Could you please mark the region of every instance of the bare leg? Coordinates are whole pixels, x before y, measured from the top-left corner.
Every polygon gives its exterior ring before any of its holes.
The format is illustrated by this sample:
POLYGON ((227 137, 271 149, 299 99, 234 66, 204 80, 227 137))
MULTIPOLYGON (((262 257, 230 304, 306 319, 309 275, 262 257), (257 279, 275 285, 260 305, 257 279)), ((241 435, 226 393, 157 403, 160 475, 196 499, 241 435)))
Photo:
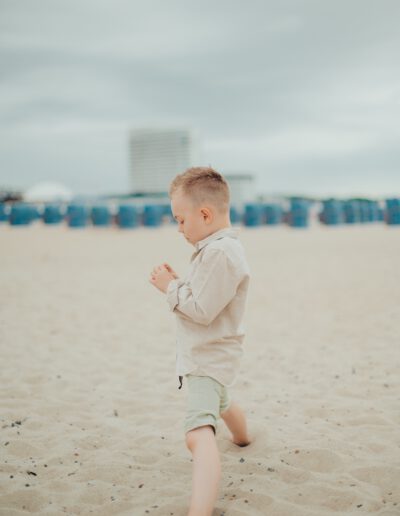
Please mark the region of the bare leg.
POLYGON ((236 402, 232 402, 229 408, 224 412, 220 414, 227 426, 232 433, 232 442, 240 446, 247 446, 251 441, 248 434, 247 429, 246 419, 244 414, 242 410, 236 402))
POLYGON ((193 457, 192 496, 188 516, 211 516, 218 494, 221 471, 220 459, 215 436, 211 425, 206 425, 187 432, 186 437, 186 443, 193 457))

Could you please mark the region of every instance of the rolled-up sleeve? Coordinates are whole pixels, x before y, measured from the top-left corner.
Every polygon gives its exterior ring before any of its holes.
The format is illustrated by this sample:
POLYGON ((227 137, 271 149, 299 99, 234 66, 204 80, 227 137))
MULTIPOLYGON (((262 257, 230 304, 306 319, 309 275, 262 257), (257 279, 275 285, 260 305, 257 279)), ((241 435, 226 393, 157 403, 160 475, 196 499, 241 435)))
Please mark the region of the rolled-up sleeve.
POLYGON ((237 290, 240 278, 234 265, 223 250, 217 249, 213 249, 206 252, 194 275, 189 284, 181 280, 174 280, 170 282, 167 291, 167 301, 171 310, 179 316, 189 319, 199 324, 205 325, 209 325, 233 298, 237 290))
POLYGON ((182 280, 176 279, 171 281, 170 282, 167 288, 166 295, 167 302, 171 311, 174 311, 175 307, 178 305, 179 301, 178 290, 184 283, 182 280))

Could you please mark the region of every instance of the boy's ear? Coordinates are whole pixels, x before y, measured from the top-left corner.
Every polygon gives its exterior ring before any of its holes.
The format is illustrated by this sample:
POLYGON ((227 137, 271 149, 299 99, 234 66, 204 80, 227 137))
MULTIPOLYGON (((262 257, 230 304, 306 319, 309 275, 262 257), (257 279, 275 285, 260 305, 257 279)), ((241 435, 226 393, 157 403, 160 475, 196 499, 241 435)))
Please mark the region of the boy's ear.
POLYGON ((204 222, 207 223, 207 224, 212 222, 213 218, 213 213, 211 209, 207 207, 203 207, 200 211, 203 217, 204 222))

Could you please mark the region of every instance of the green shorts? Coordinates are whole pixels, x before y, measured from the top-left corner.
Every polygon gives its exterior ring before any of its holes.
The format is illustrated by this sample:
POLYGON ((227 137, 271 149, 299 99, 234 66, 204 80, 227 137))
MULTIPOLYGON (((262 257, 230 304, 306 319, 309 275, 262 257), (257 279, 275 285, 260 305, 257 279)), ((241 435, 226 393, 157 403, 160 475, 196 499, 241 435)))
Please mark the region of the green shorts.
POLYGON ((229 408, 231 401, 227 388, 212 377, 206 376, 196 376, 188 374, 186 375, 188 386, 187 409, 184 425, 184 429, 185 433, 198 427, 206 425, 211 425, 216 435, 217 421, 221 413, 229 408))

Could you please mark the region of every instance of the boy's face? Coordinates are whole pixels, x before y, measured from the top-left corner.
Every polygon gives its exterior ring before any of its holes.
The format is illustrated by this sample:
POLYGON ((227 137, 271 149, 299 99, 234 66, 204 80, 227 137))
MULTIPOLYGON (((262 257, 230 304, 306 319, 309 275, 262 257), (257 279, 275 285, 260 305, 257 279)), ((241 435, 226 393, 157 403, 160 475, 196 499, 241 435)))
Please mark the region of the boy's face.
POLYGON ((210 218, 206 215, 210 208, 204 208, 200 206, 196 206, 191 200, 189 196, 185 195, 178 189, 171 197, 171 208, 174 216, 178 223, 179 228, 178 231, 184 234, 187 241, 194 245, 199 241, 207 237, 210 233, 210 218))

